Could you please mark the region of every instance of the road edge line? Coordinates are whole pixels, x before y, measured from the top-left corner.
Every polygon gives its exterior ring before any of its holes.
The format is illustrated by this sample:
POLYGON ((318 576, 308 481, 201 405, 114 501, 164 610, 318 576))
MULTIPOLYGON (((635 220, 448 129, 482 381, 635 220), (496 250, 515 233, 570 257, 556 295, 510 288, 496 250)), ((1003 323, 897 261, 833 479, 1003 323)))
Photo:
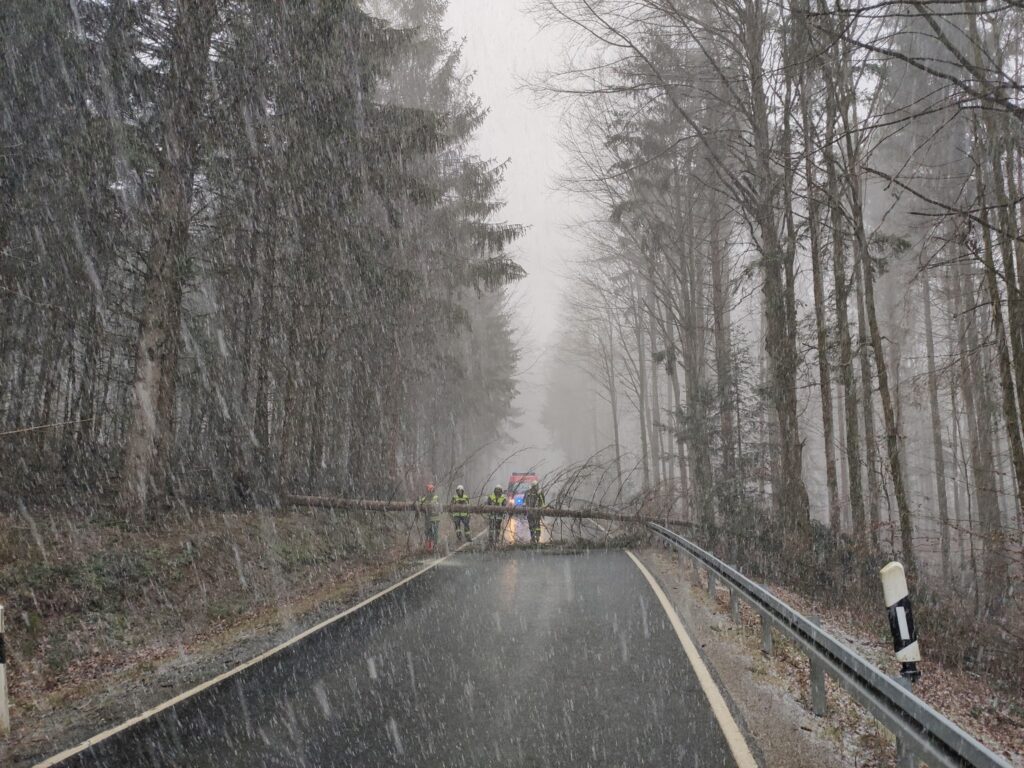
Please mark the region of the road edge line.
POLYGON ((696 646, 690 637, 667 595, 652 574, 631 550, 625 551, 648 582, 669 618, 672 625, 717 720, 732 754, 739 768, 758 768, 758 765, 742 732, 718 687, 708 669, 696 646))
POLYGON ((115 735, 136 725, 260 663, 372 603, 431 570, 469 546, 468 542, 394 584, 349 608, 309 628, 278 645, 246 661, 123 722, 32 766, 32 768, 50 768, 93 747, 115 735))

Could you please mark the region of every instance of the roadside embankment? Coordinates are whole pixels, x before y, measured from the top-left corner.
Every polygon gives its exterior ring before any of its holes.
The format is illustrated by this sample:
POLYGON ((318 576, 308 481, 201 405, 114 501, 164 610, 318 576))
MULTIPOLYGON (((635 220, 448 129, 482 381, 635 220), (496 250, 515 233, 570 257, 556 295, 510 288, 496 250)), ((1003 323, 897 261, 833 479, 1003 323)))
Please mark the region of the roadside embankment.
POLYGON ((420 558, 420 527, 411 514, 378 515, 310 509, 229 513, 194 511, 188 515, 169 515, 143 526, 131 526, 95 516, 35 509, 0 515, 0 601, 7 609, 8 672, 12 707, 12 736, 0 745, 0 766, 22 766, 61 750, 254 656, 406 574, 420 558))
MULTIPOLYGON (((700 646, 762 754, 765 766, 848 768, 882 768, 895 764, 893 737, 832 680, 827 681, 829 709, 827 716, 818 718, 810 710, 809 665, 805 654, 776 633, 772 656, 765 656, 760 649, 761 633, 758 615, 742 602, 738 622, 730 619, 728 590, 720 585, 713 600, 708 594, 705 574, 697 587, 692 584, 690 571, 671 553, 651 547, 641 557, 656 576, 700 646)), ((996 690, 982 678, 929 661, 927 647, 943 639, 926 637, 921 639, 925 657, 922 680, 914 687, 918 696, 1016 766, 1024 767, 1024 694, 996 690)), ((805 616, 818 616, 824 629, 884 671, 897 672, 884 614, 880 608, 877 626, 867 626, 847 611, 823 601, 813 601, 784 588, 767 584, 769 590, 805 616)))

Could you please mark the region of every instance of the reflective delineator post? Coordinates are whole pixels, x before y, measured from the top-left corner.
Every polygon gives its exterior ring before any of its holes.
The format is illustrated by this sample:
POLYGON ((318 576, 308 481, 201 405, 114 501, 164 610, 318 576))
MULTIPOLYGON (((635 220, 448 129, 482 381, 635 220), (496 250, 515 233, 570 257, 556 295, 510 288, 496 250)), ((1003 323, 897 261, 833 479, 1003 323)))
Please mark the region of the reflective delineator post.
POLYGON ((4 638, 4 608, 0 605, 0 736, 8 736, 10 733, 10 725, 7 694, 5 645, 4 638))
POLYGON ((904 568, 901 563, 894 561, 883 567, 880 572, 887 611, 897 660, 901 663, 901 677, 910 682, 917 680, 921 674, 917 665, 921 658, 916 628, 914 624, 909 593, 904 568))

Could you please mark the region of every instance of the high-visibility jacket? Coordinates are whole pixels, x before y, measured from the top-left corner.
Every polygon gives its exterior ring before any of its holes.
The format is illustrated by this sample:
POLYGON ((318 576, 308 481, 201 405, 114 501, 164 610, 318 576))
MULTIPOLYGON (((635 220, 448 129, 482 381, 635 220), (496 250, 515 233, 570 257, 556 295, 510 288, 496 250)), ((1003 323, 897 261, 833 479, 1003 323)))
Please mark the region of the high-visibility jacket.
POLYGON ((545 506, 545 498, 543 492, 539 490, 530 489, 526 494, 524 498, 524 506, 531 508, 541 508, 545 506))
POLYGON ((418 500, 418 506, 422 509, 427 510, 431 521, 441 521, 441 506, 438 497, 436 494, 425 495, 418 500))
POLYGON ((453 496, 450 503, 455 509, 450 510, 453 517, 468 517, 469 513, 465 508, 470 505, 470 498, 463 493, 463 495, 458 495, 453 496))
POLYGON ((503 493, 499 496, 493 493, 488 496, 487 505, 492 506, 496 506, 503 507, 507 505, 507 498, 503 493))

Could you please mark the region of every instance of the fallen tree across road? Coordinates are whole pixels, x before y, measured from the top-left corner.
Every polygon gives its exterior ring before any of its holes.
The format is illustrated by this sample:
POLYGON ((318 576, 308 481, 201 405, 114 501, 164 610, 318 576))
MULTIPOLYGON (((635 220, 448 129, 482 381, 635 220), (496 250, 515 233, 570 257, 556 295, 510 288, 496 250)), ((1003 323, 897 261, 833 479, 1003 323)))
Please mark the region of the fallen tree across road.
MULTIPOLYGON (((423 507, 414 501, 396 500, 392 501, 345 499, 340 498, 296 495, 285 496, 285 504, 300 507, 326 508, 340 510, 387 512, 400 512, 423 511, 423 507)), ((554 507, 530 508, 520 506, 501 508, 507 512, 513 511, 518 514, 534 512, 553 518, 589 519, 628 523, 645 523, 651 521, 658 522, 664 520, 663 516, 644 515, 642 507, 630 513, 599 508, 569 509, 554 507)), ((495 506, 476 505, 467 507, 460 507, 459 512, 465 511, 472 514, 489 515, 495 512, 495 506)))

